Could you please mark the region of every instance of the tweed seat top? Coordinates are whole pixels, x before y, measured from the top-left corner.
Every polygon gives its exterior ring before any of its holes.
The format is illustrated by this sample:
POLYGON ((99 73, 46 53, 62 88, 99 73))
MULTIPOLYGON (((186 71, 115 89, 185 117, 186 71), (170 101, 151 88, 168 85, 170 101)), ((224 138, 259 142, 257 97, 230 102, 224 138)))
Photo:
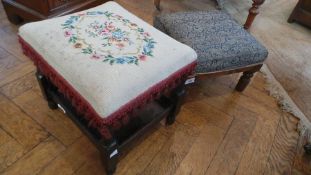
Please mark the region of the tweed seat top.
POLYGON ((263 46, 227 13, 220 11, 214 11, 206 12, 182 12, 157 16, 154 21, 154 25, 155 27, 179 41, 192 47, 198 53, 198 65, 196 69, 196 73, 206 73, 238 68, 258 63, 262 63, 267 57, 268 53, 265 47, 263 46))
MULTIPOLYGON (((164 34, 132 14, 114 2, 108 2, 97 7, 62 17, 27 24, 19 28, 20 40, 24 50, 25 54, 32 58, 42 73, 48 76, 57 87, 58 85, 61 91, 67 91, 69 98, 74 98, 73 103, 78 105, 82 104, 86 104, 79 109, 83 112, 98 115, 101 119, 105 119, 104 123, 110 122, 115 118, 121 117, 146 101, 157 95, 161 91, 173 86, 176 81, 189 74, 193 71, 196 64, 196 54, 194 50, 164 34), (75 92, 68 92, 68 85, 70 90, 75 92)), ((94 116, 88 116, 95 120, 99 120, 99 118, 92 118, 94 116)))

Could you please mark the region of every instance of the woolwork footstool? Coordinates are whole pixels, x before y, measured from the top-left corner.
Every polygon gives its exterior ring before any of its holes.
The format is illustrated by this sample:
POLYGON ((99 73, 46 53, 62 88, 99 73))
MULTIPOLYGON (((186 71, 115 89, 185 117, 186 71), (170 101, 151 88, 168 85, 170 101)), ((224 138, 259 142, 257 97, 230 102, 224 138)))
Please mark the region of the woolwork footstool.
POLYGON ((109 175, 115 171, 118 157, 123 150, 150 127, 166 117, 168 125, 173 123, 180 107, 182 97, 185 93, 183 86, 185 81, 195 68, 197 55, 194 50, 164 34, 132 14, 113 1, 100 6, 66 16, 27 24, 19 28, 19 39, 25 54, 32 59, 37 68, 37 78, 50 108, 55 109, 59 107, 73 120, 98 148, 103 155, 105 166, 109 175))

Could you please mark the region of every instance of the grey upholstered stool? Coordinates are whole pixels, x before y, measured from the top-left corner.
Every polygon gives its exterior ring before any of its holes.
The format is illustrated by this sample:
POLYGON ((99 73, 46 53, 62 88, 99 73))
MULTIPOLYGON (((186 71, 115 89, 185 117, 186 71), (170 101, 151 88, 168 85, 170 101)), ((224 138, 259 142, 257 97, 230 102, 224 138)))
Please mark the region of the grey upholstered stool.
POLYGON ((258 71, 261 67, 268 54, 266 48, 262 45, 227 13, 220 11, 212 11, 208 12, 182 12, 170 14, 165 14, 155 17, 154 22, 155 27, 179 41, 188 45, 196 51, 198 55, 198 65, 196 69, 196 74, 204 74, 208 76, 222 75, 239 72, 244 72, 236 88, 239 91, 243 91, 250 81, 250 80, 254 73, 258 71))

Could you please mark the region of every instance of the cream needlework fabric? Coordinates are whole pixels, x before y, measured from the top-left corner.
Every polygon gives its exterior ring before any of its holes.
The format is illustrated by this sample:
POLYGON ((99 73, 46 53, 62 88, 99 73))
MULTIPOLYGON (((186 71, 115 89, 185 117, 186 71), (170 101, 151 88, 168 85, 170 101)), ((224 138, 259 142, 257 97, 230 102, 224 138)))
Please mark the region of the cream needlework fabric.
POLYGON ((24 40, 44 58, 47 63, 51 66, 77 91, 88 101, 99 115, 103 118, 108 116, 130 101, 172 74, 196 60, 197 56, 194 50, 162 33, 147 23, 130 13, 115 2, 108 2, 97 7, 62 17, 26 24, 19 28, 19 36, 24 40))

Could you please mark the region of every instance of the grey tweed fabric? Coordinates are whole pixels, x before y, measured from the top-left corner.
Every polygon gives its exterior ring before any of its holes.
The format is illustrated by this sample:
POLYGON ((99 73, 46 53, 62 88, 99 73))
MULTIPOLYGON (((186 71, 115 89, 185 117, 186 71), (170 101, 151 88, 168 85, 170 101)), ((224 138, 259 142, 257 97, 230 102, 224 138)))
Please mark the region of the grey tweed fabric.
POLYGON ((222 11, 199 12, 181 12, 170 14, 165 14, 155 17, 154 22, 154 26, 158 29, 179 41, 192 47, 198 53, 198 65, 196 69, 196 73, 205 73, 222 70, 232 69, 263 62, 267 58, 268 52, 266 48, 262 45, 239 24, 228 14, 222 11))

